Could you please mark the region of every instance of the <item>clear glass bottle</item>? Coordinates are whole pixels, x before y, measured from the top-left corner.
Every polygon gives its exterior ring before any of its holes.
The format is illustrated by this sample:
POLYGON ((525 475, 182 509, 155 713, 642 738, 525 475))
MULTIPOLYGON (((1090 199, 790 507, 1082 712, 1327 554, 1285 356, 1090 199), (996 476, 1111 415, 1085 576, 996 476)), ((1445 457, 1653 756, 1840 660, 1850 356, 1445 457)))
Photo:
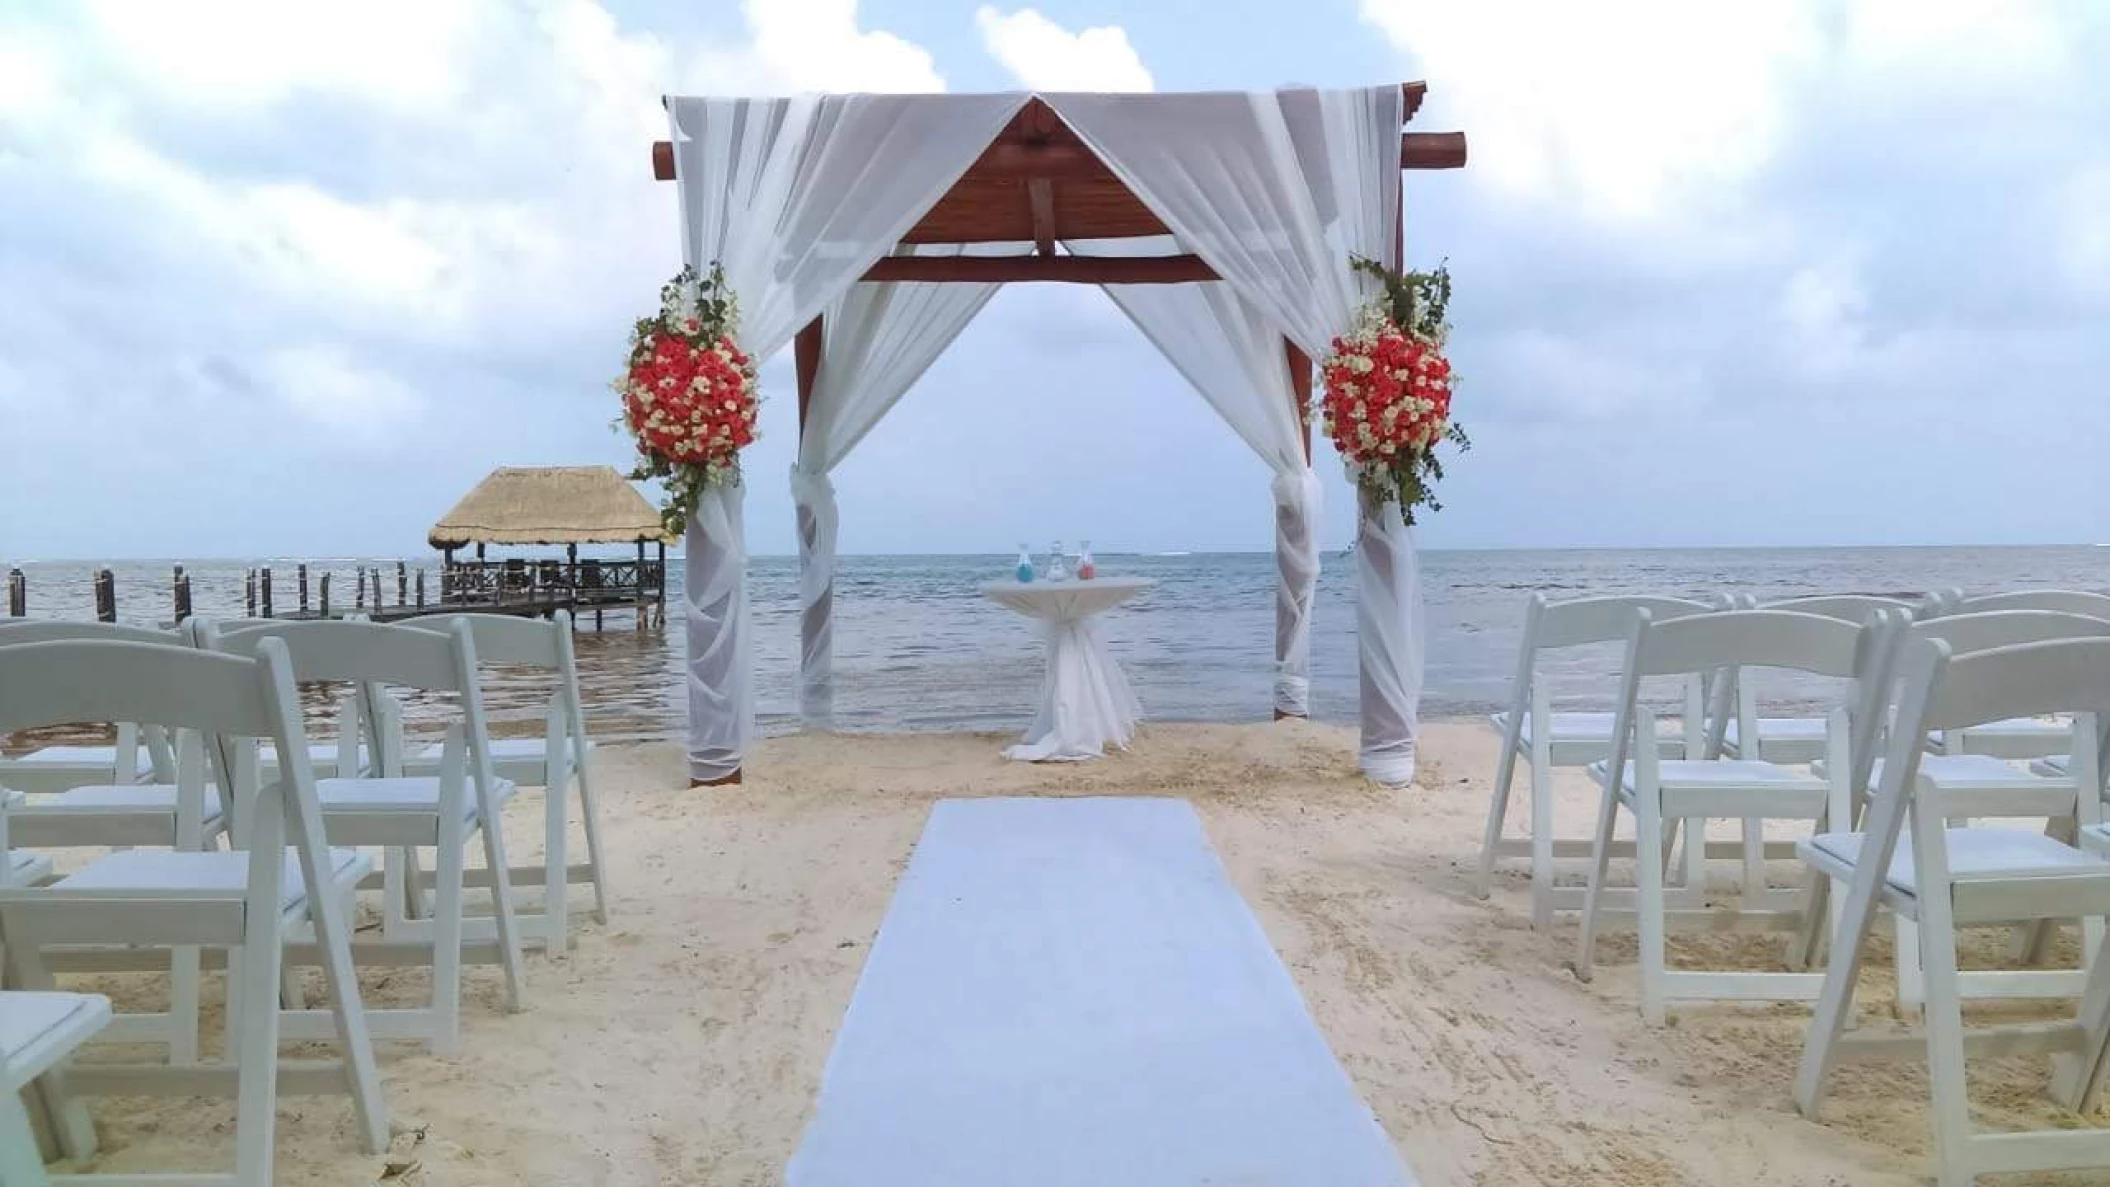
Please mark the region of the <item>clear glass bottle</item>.
POLYGON ((1077 566, 1077 579, 1087 581, 1095 579, 1096 573, 1096 566, 1088 540, 1080 540, 1080 551, 1077 566))
POLYGON ((1051 546, 1045 573, 1047 581, 1063 581, 1069 578, 1068 564, 1060 541, 1056 541, 1051 546))
POLYGON ((1035 570, 1027 545, 1021 544, 1019 551, 1015 572, 1016 579, 1021 583, 1031 583, 1035 577, 1035 570))

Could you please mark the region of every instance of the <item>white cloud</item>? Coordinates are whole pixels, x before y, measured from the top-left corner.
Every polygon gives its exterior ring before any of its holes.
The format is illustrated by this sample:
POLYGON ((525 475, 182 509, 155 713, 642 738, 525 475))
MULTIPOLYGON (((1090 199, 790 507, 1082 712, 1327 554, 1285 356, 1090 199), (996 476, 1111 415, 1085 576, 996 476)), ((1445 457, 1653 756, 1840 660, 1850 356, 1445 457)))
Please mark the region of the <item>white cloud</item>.
POLYGON ((166 101, 189 106, 236 108, 276 102, 302 89, 349 95, 369 103, 413 112, 458 99, 458 60, 481 27, 497 19, 492 0, 369 0, 356 4, 308 4, 269 0, 191 0, 178 4, 144 0, 91 0, 84 10, 107 59, 166 101))
POLYGON ((1607 214, 1636 217, 1657 214, 1681 189, 1746 178, 1769 158, 1786 131, 1786 99, 1794 70, 1815 52, 1817 32, 1806 11, 1788 3, 1718 5, 1676 0, 1619 0, 1598 4, 1548 4, 1515 0, 1436 5, 1415 0, 1362 0, 1362 17, 1420 63, 1442 101, 1471 135, 1474 176, 1511 190, 1578 196, 1607 214))
POLYGON ((987 5, 978 9, 975 17, 985 48, 1024 86, 1038 90, 1066 90, 1112 92, 1154 91, 1154 80, 1120 26, 1094 27, 1071 33, 1031 7, 1006 15, 987 5))
POLYGON ((317 425, 363 446, 396 442, 395 434, 413 424, 423 412, 425 402, 415 391, 391 374, 355 362, 345 350, 332 345, 301 345, 277 349, 265 358, 261 379, 285 406, 317 425))
POLYGON ((705 47, 688 78, 712 94, 775 94, 799 91, 910 93, 943 91, 947 88, 928 50, 889 32, 861 29, 858 19, 858 0, 743 0, 742 10, 752 41, 736 47, 705 47))

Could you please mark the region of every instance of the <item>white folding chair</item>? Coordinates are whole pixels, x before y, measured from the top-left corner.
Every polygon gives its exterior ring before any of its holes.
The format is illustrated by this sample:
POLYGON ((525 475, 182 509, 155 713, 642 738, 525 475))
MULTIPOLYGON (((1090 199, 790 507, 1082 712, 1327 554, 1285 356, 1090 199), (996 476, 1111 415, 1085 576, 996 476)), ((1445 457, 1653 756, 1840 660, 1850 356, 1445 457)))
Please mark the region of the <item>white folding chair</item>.
MULTIPOLYGON (((1757 711, 1757 690, 1730 674, 1735 692, 1729 699, 1731 707, 1716 723, 1721 732, 1719 751, 1731 757, 1755 757, 1770 762, 1796 764, 1817 761, 1825 755, 1827 719, 1820 716, 1761 716, 1757 711), (1743 740, 1756 735, 1758 742, 1757 753, 1746 755, 1743 740)), ((1746 608, 1785 611, 1838 619, 1857 626, 1867 624, 1875 614, 1894 610, 1914 617, 1931 613, 1935 605, 1930 600, 1917 603, 1874 595, 1829 595, 1786 599, 1762 604, 1746 603, 1746 608)))
POLYGON ((1957 808, 1920 773, 1925 730, 1959 728, 2011 716, 2069 712, 2085 728, 2069 759, 2084 787, 2098 779, 2095 720, 2110 704, 2110 638, 2062 639, 1956 655, 1938 638, 1911 642, 1900 662, 1902 692, 1882 775, 1862 831, 1820 834, 1804 844, 1804 857, 1817 871, 1850 884, 1796 1081, 1796 1101, 1805 1116, 1816 1120, 1831 1070, 1842 1061, 1926 1056, 1939 1187, 1970 1187, 1981 1174, 2110 1166, 2110 1131, 2089 1128, 1990 1134, 1974 1132, 1966 1081, 1966 1055, 2054 1054, 2054 1094, 2077 1110, 2099 1089, 2110 1026, 2110 968, 2097 956, 2073 1020, 1964 1029, 1956 947, 1957 928, 2110 914, 2110 864, 2043 834, 2007 828, 1947 827, 1957 808), (1923 1034, 1846 1033, 1866 942, 1881 908, 1916 921, 1928 987, 1923 1034))
MULTIPOLYGON (((1549 926, 1555 910, 1580 907, 1580 892, 1555 889, 1555 858, 1587 856, 1591 850, 1587 839, 1560 840, 1553 817, 1553 771, 1560 767, 1585 767, 1612 754, 1616 713, 1553 711, 1550 684, 1539 668, 1546 653, 1584 645, 1625 641, 1638 608, 1664 621, 1716 611, 1720 605, 1675 598, 1645 596, 1592 598, 1556 603, 1537 593, 1528 600, 1510 709, 1489 719, 1503 738, 1475 884, 1479 896, 1487 897, 1497 857, 1530 856, 1534 927, 1549 926), (1531 801, 1529 837, 1512 839, 1503 834, 1518 756, 1528 763, 1531 801)), ((1695 719, 1661 722, 1664 754, 1697 757, 1704 733, 1695 719)))
MULTIPOLYGON (((510 895, 493 887, 494 919, 495 931, 468 929, 465 913, 465 856, 472 839, 481 836, 488 870, 507 870, 500 811, 515 787, 492 774, 473 638, 465 622, 443 633, 346 620, 253 623, 223 634, 209 621, 196 626, 199 646, 242 656, 276 639, 288 648, 297 680, 398 687, 459 696, 461 719, 449 727, 440 773, 434 776, 374 776, 317 780, 319 808, 327 836, 336 844, 379 847, 385 855, 384 935, 378 940, 355 940, 352 953, 358 963, 424 965, 432 971, 432 995, 424 1008, 376 1008, 368 1012, 374 1035, 383 1039, 423 1041, 435 1054, 451 1054, 458 1048, 462 964, 466 960, 503 966, 509 1009, 525 1008, 525 983, 520 940, 510 895), (411 921, 401 913, 419 873, 409 854, 433 848, 438 881, 432 918, 411 921)), ((305 1014, 288 1022, 305 1030, 318 1021, 305 1014)))
POLYGON ((34 885, 48 878, 54 868, 48 857, 13 847, 10 814, 18 810, 26 798, 22 793, 0 788, 0 887, 34 885))
MULTIPOLYGON (((491 739, 489 749, 493 771, 500 779, 545 789, 545 845, 542 865, 513 867, 508 878, 516 890, 541 891, 540 910, 521 914, 524 937, 538 940, 546 950, 563 951, 568 945, 568 884, 589 883, 593 888, 595 921, 607 923, 606 867, 602 853, 597 801, 589 773, 595 745, 587 736, 579 687, 570 614, 559 609, 548 622, 485 613, 406 621, 402 626, 445 633, 456 620, 469 625, 480 665, 501 664, 539 669, 555 676, 542 737, 491 739), (587 852, 584 864, 569 863, 567 829, 570 799, 575 785, 587 852)), ((401 759, 401 774, 435 775, 444 757, 444 744, 434 743, 401 759)), ((400 718, 395 718, 395 734, 400 740, 400 718)))
MULTIPOLYGON (((1733 611, 1656 623, 1645 610, 1635 612, 1627 653, 1618 731, 1611 759, 1590 768, 1603 790, 1576 966, 1579 977, 1590 979, 1614 832, 1621 809, 1633 813, 1637 839, 1660 837, 1668 821, 1683 822, 1689 851, 1710 819, 1743 819, 1749 836, 1756 832, 1754 821, 1849 819, 1854 722, 1852 710, 1866 681, 1881 679, 1889 626, 1884 616, 1862 627, 1833 618, 1779 611, 1733 611), (1827 754, 1833 773, 1823 777, 1756 759, 1661 759, 1653 715, 1640 700, 1646 679, 1676 676, 1693 689, 1702 675, 1727 668, 1767 668, 1853 681, 1849 695, 1828 717, 1827 754)), ((1714 931, 1728 925, 1794 931, 1811 899, 1800 891, 1777 891, 1752 881, 1747 865, 1741 908, 1727 920, 1717 912, 1673 912, 1665 905, 1663 860, 1647 850, 1637 853, 1636 921, 1640 935, 1641 1011, 1650 1022, 1663 1022, 1670 1001, 1775 1001, 1813 998, 1822 983, 1817 973, 1669 970, 1665 935, 1670 924, 1692 922, 1714 931)), ((1688 868, 1688 881, 1705 872, 1688 868)))
MULTIPOLYGON (((43 952, 49 947, 82 944, 228 948, 232 1064, 144 1064, 96 1061, 41 1080, 43 1097, 65 1154, 78 1158, 92 1155, 95 1138, 73 1096, 230 1094, 237 1099, 234 1173, 181 1176, 175 1183, 264 1187, 271 1182, 276 1097, 281 1093, 349 1093, 364 1149, 378 1154, 389 1138, 386 1115, 349 953, 345 900, 368 867, 356 853, 326 849, 312 777, 298 757, 285 779, 254 792, 254 802, 240 807, 242 852, 117 851, 43 887, 0 889, 0 926, 10 984, 33 992, 55 989, 43 952), (290 934, 312 929, 328 981, 330 1029, 342 1059, 280 1066, 278 988, 284 945, 290 934)), ((286 650, 273 642, 249 660, 154 644, 101 641, 64 641, 0 647, 0 731, 118 719, 197 731, 210 737, 271 738, 288 754, 305 756, 299 703, 286 650)))
MULTIPOLYGON (((62 1067, 78 1047, 107 1025, 112 1013, 108 999, 97 995, 50 992, 0 991, 0 1183, 10 1187, 45 1187, 49 1183, 36 1130, 24 1101, 24 1092, 39 1077, 62 1067)), ((69 1120, 76 1129, 84 1127, 86 1123, 78 1117, 69 1120)))
MULTIPOLYGON (((2077 821, 2087 817, 2069 773, 2040 764, 2032 770, 1986 754, 1922 754, 1917 775, 1952 811, 1954 824, 1987 818, 2044 821, 2062 840, 2072 840, 2077 821)), ((2012 610, 1953 614, 1896 626, 1892 647, 1899 652, 1917 640, 1941 639, 1955 655, 2064 638, 2110 637, 2110 621, 2050 611, 2012 610)), ((1970 970, 1960 973, 1959 988, 1966 998, 2065 998, 2079 995, 2086 965, 2101 940, 2101 928, 2085 920, 2083 969, 1970 970)), ((1908 917, 1896 916, 1899 1012, 1915 1017, 1925 1002, 1916 924, 1908 917)), ((1856 772, 1856 811, 1881 781, 1884 762, 1879 757, 1856 772)), ((1885 681, 1885 687, 1870 689, 1865 711, 1880 722, 1892 705, 1895 682, 1885 681)), ((2042 959, 2044 935, 2034 933, 2020 955, 2032 964, 2042 959)))
MULTIPOLYGON (((1980 724, 1963 730, 1930 733, 1929 746, 1939 753, 1988 756, 2008 760, 2027 760, 2065 755, 2070 733, 2070 722, 2053 717, 2042 718, 2020 717, 1980 724)), ((1973 596, 1952 590, 1945 598, 1945 614, 1976 614, 2016 611, 2035 611, 2110 619, 2110 595, 2082 591, 2052 590, 2021 590, 1973 596)))
MULTIPOLYGON (((131 785, 173 779, 173 755, 163 734, 152 727, 142 730, 137 723, 115 723, 116 740, 113 746, 66 744, 42 746, 14 759, 0 756, 0 786, 28 793, 56 793, 83 786, 131 785)), ((0 620, 0 646, 74 639, 97 639, 183 646, 184 638, 178 633, 122 624, 57 620, 0 620)))

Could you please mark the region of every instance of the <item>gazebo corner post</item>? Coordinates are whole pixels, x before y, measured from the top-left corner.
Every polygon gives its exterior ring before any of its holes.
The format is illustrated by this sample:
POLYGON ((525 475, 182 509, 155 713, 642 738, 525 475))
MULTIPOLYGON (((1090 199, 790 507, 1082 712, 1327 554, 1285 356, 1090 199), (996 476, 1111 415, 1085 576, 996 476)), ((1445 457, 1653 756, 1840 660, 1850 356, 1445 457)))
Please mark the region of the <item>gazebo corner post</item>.
POLYGON ((1275 720, 1309 717, 1309 642, 1319 562, 1316 533, 1316 485, 1311 468, 1312 451, 1310 422, 1313 369, 1312 360, 1296 342, 1284 338, 1284 353, 1290 381, 1290 399, 1302 430, 1302 472, 1278 474, 1275 481, 1277 586, 1276 642, 1276 673, 1273 714, 1275 720))
MULTIPOLYGON (((809 483, 817 486, 827 481, 825 474, 810 474, 795 464, 793 488, 799 544, 801 605, 800 631, 799 704, 803 727, 825 729, 832 725, 832 620, 834 539, 823 540, 823 522, 814 498, 802 496, 802 487, 809 483), (818 589, 810 590, 808 577, 823 545, 829 554, 819 562, 826 565, 830 576, 818 589)), ((794 338, 794 359, 797 387, 801 457, 812 403, 824 360, 825 324, 822 316, 816 316, 794 338)))

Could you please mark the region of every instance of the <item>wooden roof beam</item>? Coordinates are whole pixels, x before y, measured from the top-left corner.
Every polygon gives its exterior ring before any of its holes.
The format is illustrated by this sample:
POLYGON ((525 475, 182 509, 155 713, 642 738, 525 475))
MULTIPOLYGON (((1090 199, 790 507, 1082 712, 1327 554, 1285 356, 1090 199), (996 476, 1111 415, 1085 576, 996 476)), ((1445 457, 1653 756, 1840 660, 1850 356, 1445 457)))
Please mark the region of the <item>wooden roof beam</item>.
MULTIPOLYGON (((1033 145, 1017 143, 995 143, 968 168, 965 177, 1047 178, 1053 180, 1113 180, 1112 171, 1088 149, 1062 145, 1033 145)), ((1407 170, 1432 170, 1464 168, 1469 153, 1464 132, 1402 134, 1401 168, 1407 170)), ((652 145, 653 174, 656 180, 669 181, 675 178, 673 144, 660 140, 652 145)))
POLYGON ((1218 279, 1216 273, 1196 255, 1182 255, 1158 257, 1100 257, 1031 255, 999 257, 943 257, 889 256, 876 263, 862 278, 865 282, 1004 283, 1053 282, 1091 284, 1137 284, 1188 283, 1218 279))
POLYGON ((1054 257, 1055 218, 1054 209, 1054 183, 1043 176, 1027 180, 1027 192, 1030 204, 1033 234, 1037 255, 1046 258, 1054 257))

